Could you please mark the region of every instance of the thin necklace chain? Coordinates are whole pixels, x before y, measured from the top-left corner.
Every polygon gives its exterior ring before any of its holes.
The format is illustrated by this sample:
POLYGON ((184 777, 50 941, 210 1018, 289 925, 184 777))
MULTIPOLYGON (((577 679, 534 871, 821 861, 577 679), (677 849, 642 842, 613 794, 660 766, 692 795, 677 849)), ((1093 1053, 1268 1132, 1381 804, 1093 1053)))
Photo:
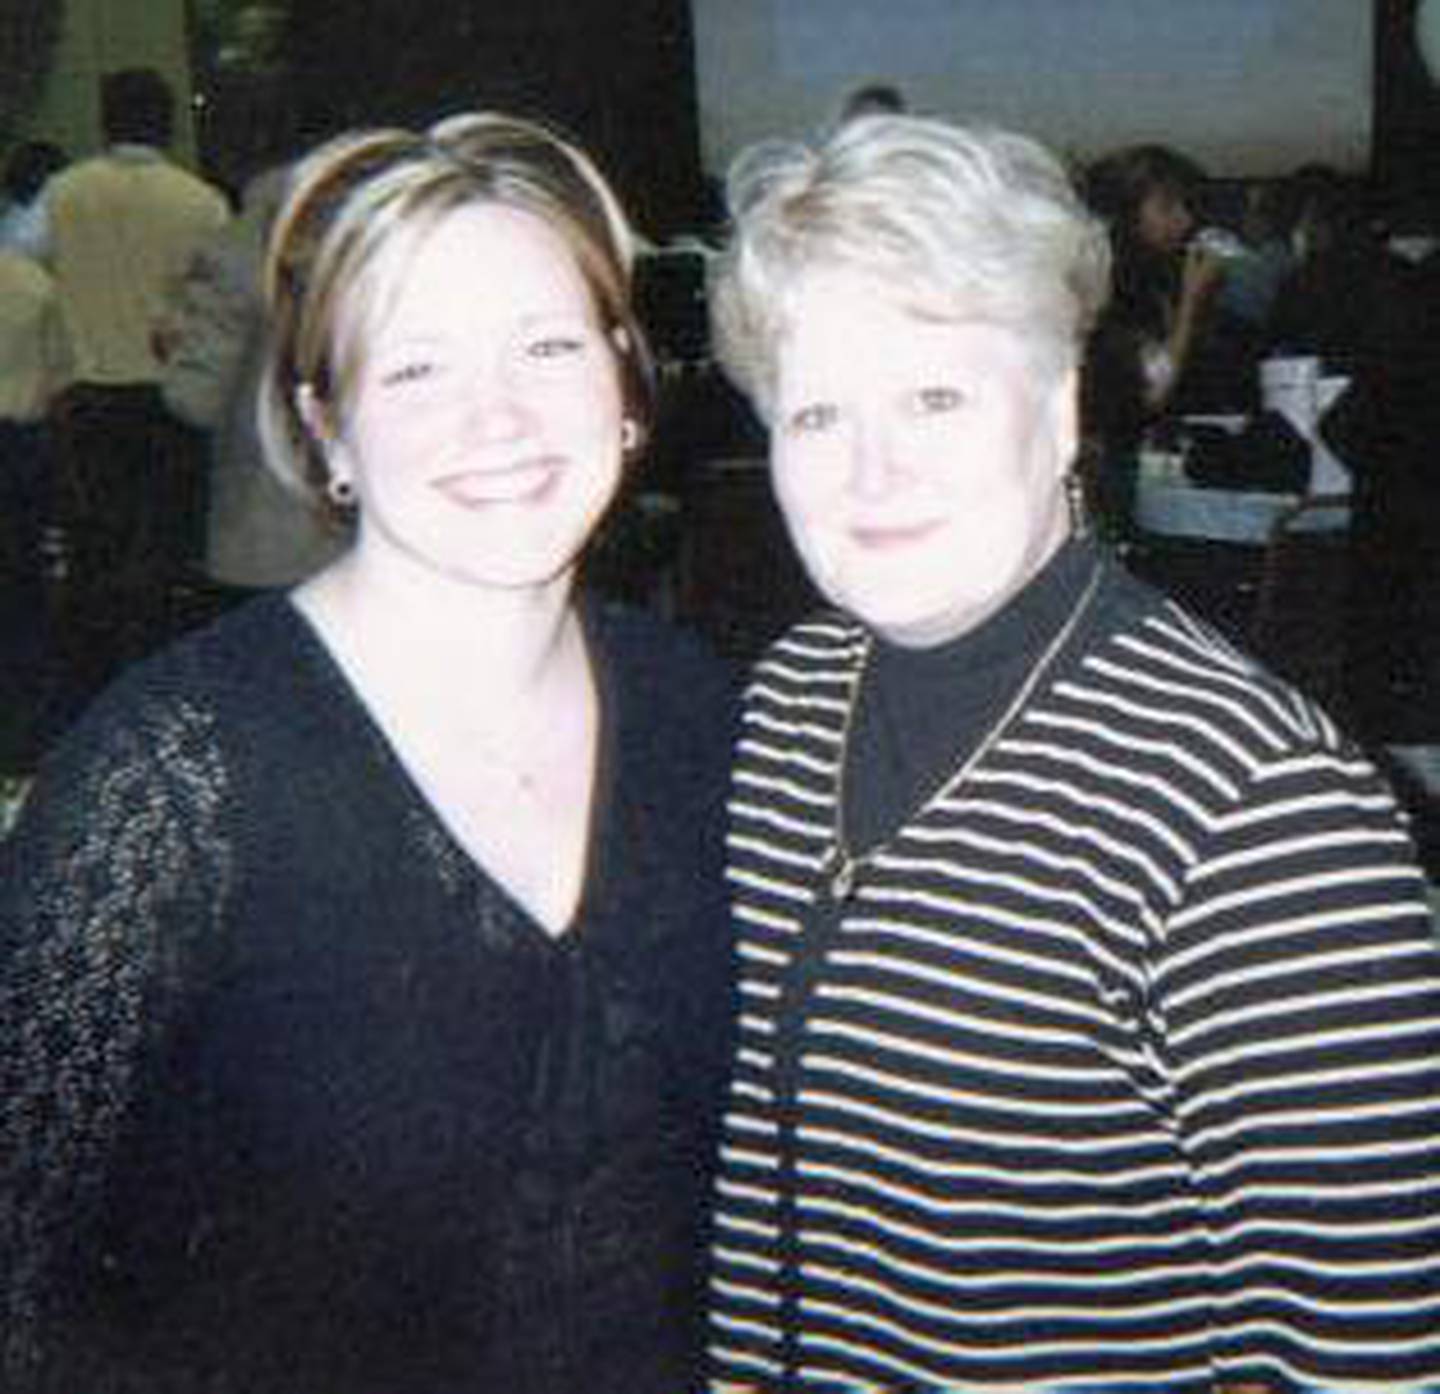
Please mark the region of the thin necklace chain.
MULTIPOLYGON (((1011 724, 1067 644, 1097 592, 1103 568, 1098 564, 1071 612, 1026 674, 1009 703, 955 772, 948 777, 901 822, 901 828, 941 798, 963 784, 1011 724)), ((854 720, 873 647, 873 639, 867 637, 845 714, 836 775, 835 802, 832 829, 832 848, 823 866, 832 900, 843 904, 851 895, 859 869, 869 863, 889 845, 892 838, 883 838, 862 852, 851 852, 844 837, 844 815, 849 748, 854 720)))

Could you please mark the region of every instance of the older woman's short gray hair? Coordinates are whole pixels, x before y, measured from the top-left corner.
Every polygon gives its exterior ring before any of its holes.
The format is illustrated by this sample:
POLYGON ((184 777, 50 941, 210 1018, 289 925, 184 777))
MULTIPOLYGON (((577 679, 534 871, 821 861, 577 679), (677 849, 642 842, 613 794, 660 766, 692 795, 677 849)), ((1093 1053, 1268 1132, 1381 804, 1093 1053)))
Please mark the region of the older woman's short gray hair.
POLYGON ((843 267, 874 275, 922 315, 945 319, 975 318, 1007 325, 1031 341, 1058 372, 1072 367, 1109 291, 1110 252, 1105 228, 1086 208, 1061 162, 1040 144, 1019 134, 908 115, 876 115, 849 121, 815 149, 795 143, 766 142, 742 153, 731 169, 726 188, 734 231, 711 279, 711 310, 717 353, 727 372, 766 416, 773 397, 777 338, 783 326, 788 292, 805 271, 818 267, 843 267))

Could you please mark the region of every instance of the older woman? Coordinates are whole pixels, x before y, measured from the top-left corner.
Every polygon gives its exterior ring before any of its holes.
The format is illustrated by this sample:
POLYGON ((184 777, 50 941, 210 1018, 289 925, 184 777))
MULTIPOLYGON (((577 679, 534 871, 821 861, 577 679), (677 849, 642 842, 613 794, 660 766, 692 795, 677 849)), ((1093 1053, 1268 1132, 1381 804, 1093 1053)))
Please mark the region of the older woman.
POLYGON ((847 125, 817 151, 771 144, 741 158, 730 181, 736 228, 714 291, 723 353, 770 423, 775 488, 798 550, 834 609, 796 627, 761 661, 748 693, 732 801, 731 866, 742 966, 740 1027, 718 1205, 711 1329, 714 1388, 1248 1390, 1421 1386, 1440 1377, 1440 1191, 1433 1140, 1440 1113, 1440 962, 1412 846, 1389 790, 1319 709, 1115 566, 1084 539, 1067 484, 1076 454, 1076 358, 1106 291, 1107 243, 1055 161, 1028 139, 916 118, 876 116, 847 125))
POLYGON ((251 602, 120 681, 47 763, 0 874, 0 1272, 7 1390, 373 1394, 604 1390, 674 1394, 697 1379, 704 1217, 729 1018, 720 847, 729 701, 718 665, 647 617, 586 601, 575 586, 579 557, 646 432, 646 350, 628 298, 631 234, 609 188, 580 150, 534 124, 482 114, 419 132, 380 130, 341 137, 301 163, 276 226, 266 271, 274 336, 264 420, 273 458, 293 482, 353 521, 354 541, 338 561, 292 592, 251 602))

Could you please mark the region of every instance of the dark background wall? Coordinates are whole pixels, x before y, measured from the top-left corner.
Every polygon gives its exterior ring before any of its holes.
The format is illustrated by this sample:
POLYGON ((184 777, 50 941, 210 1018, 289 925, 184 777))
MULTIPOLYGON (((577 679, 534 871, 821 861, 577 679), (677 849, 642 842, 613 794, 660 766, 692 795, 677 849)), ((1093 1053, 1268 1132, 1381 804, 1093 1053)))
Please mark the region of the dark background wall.
POLYGON ((1273 178, 1316 160, 1355 175, 1368 164, 1372 122, 1373 14, 1369 0, 951 0, 693 0, 702 151, 717 169, 742 145, 785 131, 812 131, 832 122, 847 93, 867 78, 894 82, 918 110, 990 120, 1032 134, 1080 164, 1134 142, 1164 141, 1187 153, 1217 178, 1273 178))
POLYGON ((691 221, 700 189, 689 0, 367 0, 342 19, 340 7, 322 0, 302 0, 293 6, 282 49, 297 120, 307 134, 378 120, 420 124, 452 111, 492 107, 547 117, 569 129, 597 156, 620 188, 639 225, 654 236, 691 221))
MULTIPOLYGON (((392 120, 417 123, 457 109, 496 106, 544 115, 568 127, 599 156, 648 235, 659 238, 703 221, 703 81, 697 80, 697 50, 717 22, 737 24, 766 13, 763 0, 733 6, 716 0, 358 0, 352 7, 329 0, 291 0, 270 6, 284 17, 267 65, 230 67, 215 61, 216 43, 197 42, 198 83, 209 97, 201 143, 206 165, 232 183, 268 151, 353 124, 392 120)), ((1373 52, 1356 63, 1359 87, 1373 80, 1368 161, 1383 203, 1401 222, 1434 222, 1440 215, 1440 97, 1418 54, 1412 33, 1417 0, 1368 0, 1373 12, 1373 52)), ((1167 6, 1175 19, 1176 45, 1194 65, 1202 60, 1183 39, 1193 0, 1133 0, 1139 6, 1167 6)), ((739 72, 719 92, 721 103, 752 104, 764 73, 739 72)), ((1117 72, 1112 83, 1095 82, 1096 103, 1124 103, 1127 75, 1117 72)), ((1286 0, 1295 10, 1279 10, 1299 23, 1309 0, 1286 0)), ((815 15, 828 13, 829 0, 809 0, 815 15)))
POLYGON ((5 0, 0 5, 0 146, 8 139, 12 128, 34 104, 50 71, 59 37, 62 15, 56 0, 5 0))

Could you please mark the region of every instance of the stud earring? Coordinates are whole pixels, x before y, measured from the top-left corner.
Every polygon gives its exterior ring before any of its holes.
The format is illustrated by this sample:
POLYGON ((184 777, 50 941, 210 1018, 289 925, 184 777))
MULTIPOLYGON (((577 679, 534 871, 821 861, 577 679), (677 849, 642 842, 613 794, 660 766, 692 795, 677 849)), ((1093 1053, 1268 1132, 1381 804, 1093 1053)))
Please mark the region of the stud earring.
POLYGON ((1072 536, 1082 539, 1090 536, 1091 528, 1084 481, 1078 470, 1072 467, 1063 477, 1063 486, 1070 519, 1072 536))
POLYGON ((621 439, 622 451, 627 454, 632 453, 637 449, 640 441, 640 432, 638 423, 632 418, 627 416, 622 419, 621 428, 621 439))
POLYGON ((355 505, 355 490, 353 484, 349 479, 333 474, 326 485, 326 493, 331 503, 336 507, 343 510, 352 509, 355 505))

